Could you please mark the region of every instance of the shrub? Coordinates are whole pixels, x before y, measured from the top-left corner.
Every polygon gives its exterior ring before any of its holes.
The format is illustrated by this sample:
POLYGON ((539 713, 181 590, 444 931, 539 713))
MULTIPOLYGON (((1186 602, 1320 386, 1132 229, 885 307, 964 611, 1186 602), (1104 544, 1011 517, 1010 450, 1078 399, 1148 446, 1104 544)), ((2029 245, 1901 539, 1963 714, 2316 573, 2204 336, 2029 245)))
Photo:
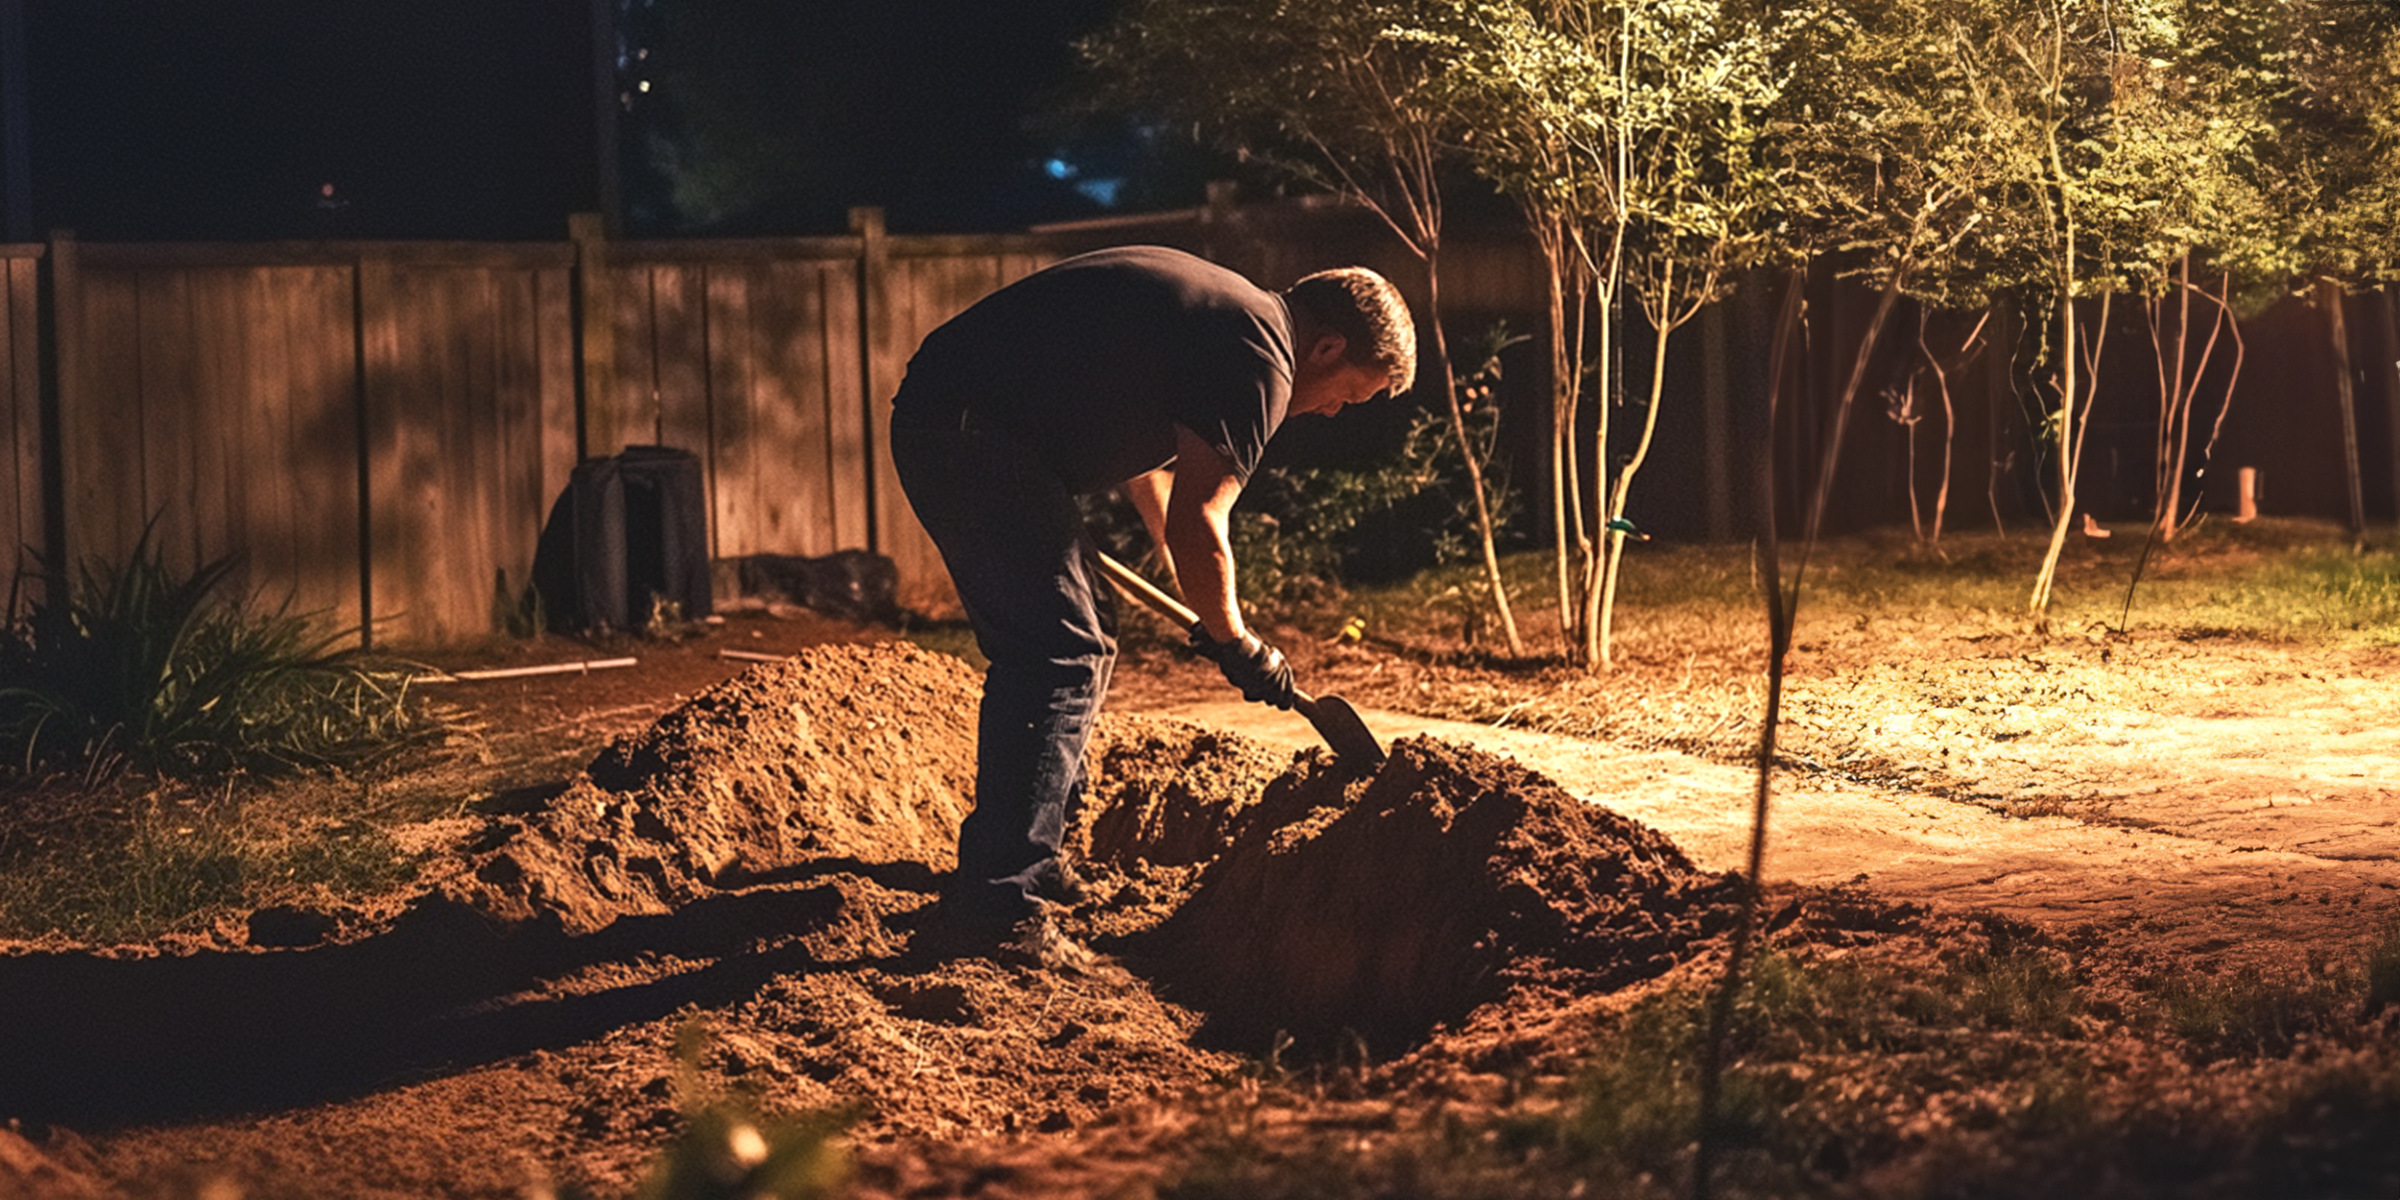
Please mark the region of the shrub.
POLYGON ((309 619, 283 608, 261 613, 225 592, 239 559, 219 558, 182 575, 170 570, 152 539, 152 525, 121 565, 87 560, 63 595, 49 595, 23 619, 0 630, 0 767, 28 774, 76 769, 97 778, 127 767, 177 777, 286 773, 303 769, 360 765, 439 734, 439 721, 410 694, 404 675, 332 648, 345 634, 320 634, 309 619))

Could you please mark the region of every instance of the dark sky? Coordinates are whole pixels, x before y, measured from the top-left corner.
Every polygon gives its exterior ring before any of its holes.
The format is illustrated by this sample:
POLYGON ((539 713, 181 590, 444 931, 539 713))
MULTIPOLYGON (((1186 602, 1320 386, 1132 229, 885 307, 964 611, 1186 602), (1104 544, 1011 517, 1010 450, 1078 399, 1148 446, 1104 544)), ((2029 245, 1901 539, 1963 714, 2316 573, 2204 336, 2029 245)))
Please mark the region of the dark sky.
MULTIPOLYGON (((589 0, 25 0, 35 230, 71 227, 88 240, 180 240, 303 237, 562 238, 568 213, 594 208, 598 191, 589 0)), ((824 75, 826 87, 779 91, 771 111, 789 113, 811 183, 808 196, 746 209, 738 233, 825 233, 854 202, 891 207, 895 227, 1006 228, 1091 207, 1040 169, 1050 149, 1025 131, 1026 115, 1065 75, 1068 40, 1104 19, 1114 0, 655 0, 655 8, 629 11, 624 27, 638 39, 671 4, 710 3, 773 12, 776 62, 824 75)), ((627 122, 628 203, 661 221, 658 173, 645 169, 652 112, 627 122)))

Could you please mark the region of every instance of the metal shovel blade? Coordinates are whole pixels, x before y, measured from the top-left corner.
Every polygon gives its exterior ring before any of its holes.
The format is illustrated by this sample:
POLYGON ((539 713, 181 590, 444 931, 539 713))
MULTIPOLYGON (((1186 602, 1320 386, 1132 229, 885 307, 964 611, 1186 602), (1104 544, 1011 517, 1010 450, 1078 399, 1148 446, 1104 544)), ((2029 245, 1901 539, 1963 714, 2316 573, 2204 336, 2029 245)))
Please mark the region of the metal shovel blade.
POLYGON ((1296 697, 1294 709, 1307 718, 1327 744, 1344 763, 1360 767, 1378 767, 1386 761, 1385 751, 1353 706, 1341 697, 1331 695, 1311 697, 1304 693, 1296 697))

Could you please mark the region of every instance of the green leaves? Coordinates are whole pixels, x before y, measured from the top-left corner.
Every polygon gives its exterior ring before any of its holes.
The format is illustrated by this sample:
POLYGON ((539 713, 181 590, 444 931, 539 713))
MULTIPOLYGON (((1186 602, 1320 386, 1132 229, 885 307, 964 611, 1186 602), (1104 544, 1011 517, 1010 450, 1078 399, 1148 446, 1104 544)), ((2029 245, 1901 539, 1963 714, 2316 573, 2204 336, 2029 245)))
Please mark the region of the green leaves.
POLYGON ((101 775, 125 766, 172 775, 215 775, 236 771, 271 774, 318 767, 357 765, 440 734, 440 726, 411 697, 400 674, 378 670, 331 647, 341 636, 319 634, 305 618, 285 612, 254 613, 222 596, 238 563, 230 557, 208 562, 183 575, 170 569, 146 532, 125 561, 85 563, 70 593, 38 606, 23 624, 0 632, 0 768, 29 771, 73 767, 101 775))

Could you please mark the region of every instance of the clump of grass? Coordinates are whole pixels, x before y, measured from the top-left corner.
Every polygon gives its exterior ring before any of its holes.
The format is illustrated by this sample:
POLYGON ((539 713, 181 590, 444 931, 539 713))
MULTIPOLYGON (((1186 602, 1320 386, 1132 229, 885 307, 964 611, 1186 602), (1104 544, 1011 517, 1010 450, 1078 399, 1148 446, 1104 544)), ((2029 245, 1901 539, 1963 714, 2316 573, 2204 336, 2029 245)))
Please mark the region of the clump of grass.
POLYGON ((2337 1027, 2359 1011, 2355 984, 2341 972, 2321 973, 2312 971, 2298 978, 2274 979, 2254 967, 2245 967, 2222 979, 2188 975, 2169 978, 2158 988, 2154 998, 2165 1027, 2205 1062, 2228 1058, 2288 1055, 2303 1036, 2337 1027))
POLYGON ((404 675, 334 648, 345 635, 320 633, 309 619, 280 608, 264 612, 227 593, 239 560, 221 557, 184 574, 171 570, 147 529, 124 562, 85 562, 71 585, 33 607, 25 618, 0 632, 0 766, 30 775, 71 770, 98 779, 128 768, 188 779, 242 772, 269 776, 314 768, 361 766, 439 735, 440 723, 410 692, 404 675))
POLYGON ((76 833, 38 851, 12 854, 0 874, 0 938, 59 936, 90 944, 140 943, 168 934, 203 931, 217 921, 275 902, 338 902, 394 888, 413 878, 418 866, 382 829, 360 821, 341 821, 292 830, 288 820, 246 811, 230 798, 202 806, 166 803, 154 797, 136 804, 123 819, 91 819, 76 833))
POLYGON ((2400 920, 2392 920, 2383 926, 2376 940, 2367 948, 2362 961, 2364 992, 2364 1014, 2371 1017, 2400 1002, 2400 920))

